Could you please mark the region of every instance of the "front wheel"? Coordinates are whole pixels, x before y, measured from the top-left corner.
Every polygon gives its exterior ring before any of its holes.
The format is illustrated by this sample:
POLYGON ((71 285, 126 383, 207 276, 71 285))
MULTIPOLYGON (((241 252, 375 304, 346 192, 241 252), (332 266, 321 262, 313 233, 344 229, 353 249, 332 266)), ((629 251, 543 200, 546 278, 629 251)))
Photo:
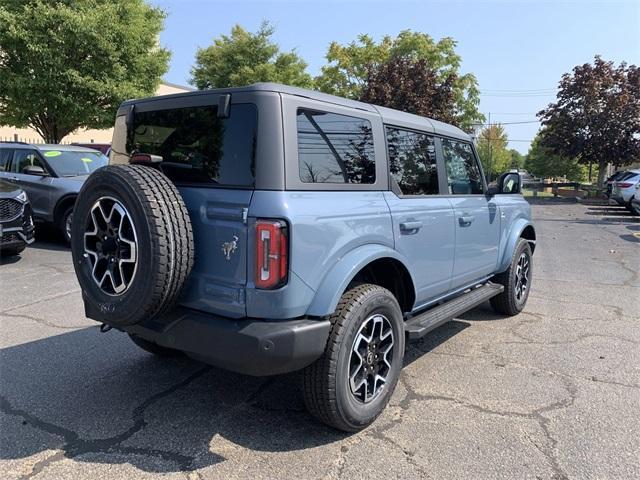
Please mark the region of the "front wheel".
POLYGON ((309 411, 322 422, 343 431, 354 432, 364 429, 376 419, 385 408, 395 388, 402 368, 405 340, 402 313, 396 299, 391 292, 377 285, 363 284, 349 290, 343 295, 335 312, 330 319, 332 325, 325 352, 319 359, 303 371, 303 390, 305 403, 309 411))
POLYGON ((502 293, 491 298, 490 302, 494 310, 499 313, 511 316, 518 314, 523 310, 527 300, 531 286, 532 276, 532 252, 528 241, 524 238, 520 238, 516 246, 509 268, 504 272, 495 276, 492 281, 503 285, 504 289, 502 293))

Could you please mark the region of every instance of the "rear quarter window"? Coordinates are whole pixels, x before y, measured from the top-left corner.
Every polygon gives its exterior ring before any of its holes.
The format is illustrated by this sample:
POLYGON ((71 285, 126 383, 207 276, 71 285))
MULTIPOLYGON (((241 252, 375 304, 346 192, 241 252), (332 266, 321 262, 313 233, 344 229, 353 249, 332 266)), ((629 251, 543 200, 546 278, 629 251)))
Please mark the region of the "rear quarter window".
POLYGON ((297 109, 298 160, 299 178, 304 183, 363 184, 374 184, 376 179, 373 135, 371 123, 366 119, 338 114, 307 109, 297 109))
POLYGON ((144 153, 161 156, 163 160, 160 165, 163 172, 174 182, 180 184, 200 184, 215 186, 244 187, 253 187, 255 180, 255 156, 257 129, 257 108, 251 104, 237 104, 231 106, 229 118, 217 118, 217 106, 201 106, 149 111, 135 113, 134 122, 127 139, 127 153, 144 153))

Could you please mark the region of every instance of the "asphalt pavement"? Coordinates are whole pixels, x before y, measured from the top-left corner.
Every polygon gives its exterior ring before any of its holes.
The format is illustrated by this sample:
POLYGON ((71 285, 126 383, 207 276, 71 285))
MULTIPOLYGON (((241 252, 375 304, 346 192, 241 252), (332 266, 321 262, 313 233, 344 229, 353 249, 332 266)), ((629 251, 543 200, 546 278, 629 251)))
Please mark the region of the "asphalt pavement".
POLYGON ((539 240, 534 257, 533 286, 525 312, 513 318, 499 317, 485 304, 408 346, 402 376, 389 407, 372 427, 356 435, 341 434, 315 421, 303 408, 296 375, 257 379, 223 371, 183 358, 159 359, 139 349, 121 332, 100 333, 96 323, 86 320, 68 249, 47 232, 19 258, 3 259, 0 268, 0 479, 91 479, 382 478, 487 479, 640 478, 640 221, 618 207, 581 205, 567 200, 540 200, 532 207, 539 240))

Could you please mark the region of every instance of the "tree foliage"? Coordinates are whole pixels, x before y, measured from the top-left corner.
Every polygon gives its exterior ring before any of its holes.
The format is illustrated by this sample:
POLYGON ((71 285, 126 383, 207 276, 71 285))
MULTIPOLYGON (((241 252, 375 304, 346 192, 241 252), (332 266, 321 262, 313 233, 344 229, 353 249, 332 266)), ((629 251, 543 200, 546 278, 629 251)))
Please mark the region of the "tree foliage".
POLYGON ((322 74, 315 79, 317 88, 324 92, 355 99, 361 98, 371 73, 397 57, 413 60, 425 60, 430 69, 436 72, 439 83, 444 83, 449 78, 455 79, 452 85, 454 96, 454 114, 457 124, 466 129, 470 128, 472 123, 485 120, 479 112, 479 92, 476 77, 471 74, 460 75, 461 57, 455 52, 456 42, 451 37, 446 37, 437 42, 427 34, 408 30, 404 30, 396 37, 385 36, 378 44, 368 35, 359 35, 357 40, 344 45, 332 41, 326 54, 327 64, 322 67, 322 74))
POLYGON ((306 71, 307 65, 295 51, 281 52, 278 46, 271 38, 275 30, 268 22, 263 22, 256 33, 248 32, 238 24, 233 27, 230 35, 223 35, 219 38, 214 39, 213 44, 205 48, 198 49, 196 56, 196 63, 191 72, 192 76, 191 83, 200 89, 241 86, 257 82, 276 82, 294 86, 309 88, 313 87, 313 79, 306 71))
POLYGON ((510 164, 510 168, 517 169, 523 169, 525 164, 525 156, 515 149, 511 149, 510 148, 509 153, 511 157, 510 164))
POLYGON ((441 78, 437 71, 429 66, 427 60, 423 59, 416 60, 405 57, 395 57, 380 65, 370 66, 367 80, 362 90, 360 98, 363 101, 419 115, 433 118, 448 123, 456 123, 454 84, 457 78, 456 74, 452 72, 441 78))
POLYGON ((565 178, 570 181, 580 181, 584 180, 584 167, 580 165, 577 159, 565 157, 554 153, 544 146, 543 138, 546 132, 543 129, 534 139, 527 155, 525 166, 528 172, 537 177, 546 178, 565 178))
POLYGON ((628 66, 623 62, 617 67, 596 55, 594 63, 576 66, 571 74, 564 74, 561 79, 556 101, 538 113, 545 131, 540 141, 542 145, 554 154, 567 158, 574 158, 584 164, 594 164, 599 166, 598 185, 603 186, 606 164, 610 162, 617 166, 626 165, 640 159, 640 69, 633 65, 628 66))
POLYGON ((499 175, 507 171, 511 168, 511 163, 512 157, 511 152, 507 149, 508 137, 502 125, 498 124, 492 124, 482 129, 478 137, 477 146, 477 151, 483 166, 483 171, 488 178, 494 179, 499 175))
POLYGON ((156 91, 162 76, 167 70, 170 53, 158 46, 157 41, 165 16, 163 11, 149 5, 143 0, 59 0, 55 2, 43 0, 4 0, 0 6, 0 124, 34 128, 46 141, 56 143, 79 127, 104 128, 111 126, 118 106, 125 99, 151 95, 156 91))

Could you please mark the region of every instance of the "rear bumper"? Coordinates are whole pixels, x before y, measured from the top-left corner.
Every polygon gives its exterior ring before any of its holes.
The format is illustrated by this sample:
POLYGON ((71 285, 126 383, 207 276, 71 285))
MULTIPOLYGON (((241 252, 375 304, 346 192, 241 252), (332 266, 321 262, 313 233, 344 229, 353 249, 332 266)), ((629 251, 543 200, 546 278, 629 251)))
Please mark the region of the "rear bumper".
POLYGON ((304 368, 321 356, 325 349, 330 327, 329 320, 297 319, 293 320, 231 319, 184 308, 177 308, 158 321, 122 328, 127 332, 163 346, 183 351, 193 358, 218 367, 249 375, 262 376, 286 373, 304 368))

